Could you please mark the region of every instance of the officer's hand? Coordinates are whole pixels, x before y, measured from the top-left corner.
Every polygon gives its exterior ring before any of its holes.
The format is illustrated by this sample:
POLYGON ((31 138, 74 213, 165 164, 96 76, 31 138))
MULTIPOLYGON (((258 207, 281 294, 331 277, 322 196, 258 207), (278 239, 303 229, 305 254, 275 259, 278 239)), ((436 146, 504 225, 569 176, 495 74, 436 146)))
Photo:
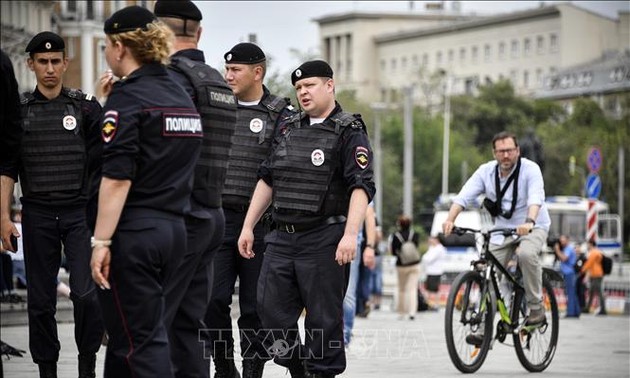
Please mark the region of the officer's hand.
POLYGON ((452 232, 454 226, 454 222, 450 221, 451 220, 446 220, 443 224, 442 226, 444 235, 447 236, 452 232))
POLYGON ((114 82, 114 78, 113 74, 111 70, 107 70, 100 76, 96 91, 97 98, 108 97, 111 91, 114 82))
POLYGON ((249 259, 254 258, 255 254, 253 250, 254 240, 254 235, 252 229, 243 228, 240 235, 238 242, 238 247, 240 255, 244 258, 249 259))
POLYGON ((90 262, 92 277, 95 283, 103 290, 111 288, 108 282, 109 273, 110 273, 111 252, 108 246, 97 246, 93 248, 92 253, 91 264, 90 262))
POLYGON ((534 226, 532 223, 528 222, 520 225, 517 228, 517 234, 521 236, 522 236, 526 235, 530 233, 534 226))
POLYGON ((368 269, 373 270, 376 266, 375 252, 374 248, 370 247, 366 247, 363 251, 363 263, 368 269))
POLYGON ((20 234, 12 221, 8 218, 2 218, 0 225, 0 235, 2 242, 3 248, 8 251, 16 253, 17 249, 17 245, 12 245, 11 240, 11 236, 20 237, 20 234))
POLYGON ((355 258, 356 252, 356 243, 357 241, 356 236, 352 236, 344 233, 344 234, 338 245, 335 256, 335 261, 340 265, 346 264, 351 262, 355 258))

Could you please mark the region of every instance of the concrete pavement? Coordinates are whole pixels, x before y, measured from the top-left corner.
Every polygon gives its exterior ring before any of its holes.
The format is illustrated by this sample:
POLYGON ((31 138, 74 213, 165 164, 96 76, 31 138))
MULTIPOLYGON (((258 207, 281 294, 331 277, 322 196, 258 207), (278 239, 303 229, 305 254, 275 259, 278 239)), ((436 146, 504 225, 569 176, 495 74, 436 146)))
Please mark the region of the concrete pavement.
MULTIPOLYGON (((419 312, 414 320, 397 320, 397 316, 386 303, 383 310, 371 312, 368 318, 356 318, 354 336, 348 351, 348 369, 340 377, 354 378, 413 377, 456 377, 461 375, 453 366, 449 359, 444 338, 443 309, 438 312, 419 312)), ((630 377, 630 319, 626 316, 606 316, 584 315, 578 320, 561 318, 559 343, 554 360, 544 373, 545 377, 630 377)), ((490 352, 484 364, 476 374, 484 377, 531 376, 520 364, 512 347, 497 343, 490 352)), ((62 347, 59 365, 59 378, 76 377, 76 347, 73 342, 73 323, 59 323, 59 333, 62 347)), ((37 368, 28 354, 23 358, 3 359, 5 377, 28 378, 37 376, 37 368)), ((28 334, 26 325, 3 326, 1 336, 2 340, 17 348, 28 350, 28 334)), ((286 370, 272 363, 267 363, 264 378, 289 376, 286 370)), ((104 348, 98 354, 97 376, 102 376, 104 353, 104 348)))

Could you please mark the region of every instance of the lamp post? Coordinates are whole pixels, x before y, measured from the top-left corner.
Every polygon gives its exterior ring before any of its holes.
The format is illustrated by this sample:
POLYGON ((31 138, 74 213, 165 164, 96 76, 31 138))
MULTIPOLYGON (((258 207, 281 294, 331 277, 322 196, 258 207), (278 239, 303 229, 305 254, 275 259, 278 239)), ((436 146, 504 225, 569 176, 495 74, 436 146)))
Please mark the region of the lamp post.
POLYGON ((382 222, 382 190, 383 186, 382 177, 382 159, 381 136, 381 118, 382 112, 388 108, 387 104, 383 103, 372 103, 370 106, 374 114, 374 134, 373 139, 374 163, 374 171, 376 192, 375 197, 375 209, 377 218, 382 222))
POLYGON ((442 71, 442 74, 446 76, 444 86, 444 110, 443 145, 442 168, 442 194, 445 195, 448 193, 449 164, 450 127, 450 93, 451 77, 447 75, 446 71, 442 71))
POLYGON ((412 115, 413 111, 413 86, 408 86, 404 88, 404 153, 403 170, 403 213, 413 219, 413 205, 412 201, 413 195, 413 128, 413 119, 412 115))

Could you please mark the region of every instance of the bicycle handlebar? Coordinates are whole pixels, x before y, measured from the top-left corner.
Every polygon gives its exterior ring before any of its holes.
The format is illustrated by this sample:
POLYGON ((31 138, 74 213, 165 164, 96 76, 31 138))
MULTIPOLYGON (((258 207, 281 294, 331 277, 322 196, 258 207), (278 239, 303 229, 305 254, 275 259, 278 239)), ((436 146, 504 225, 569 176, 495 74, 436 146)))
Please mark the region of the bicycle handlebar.
POLYGON ((493 234, 500 233, 506 236, 517 235, 517 228, 498 228, 487 230, 474 229, 465 227, 460 227, 456 226, 452 228, 452 232, 460 236, 466 233, 479 233, 483 235, 489 235, 493 234))

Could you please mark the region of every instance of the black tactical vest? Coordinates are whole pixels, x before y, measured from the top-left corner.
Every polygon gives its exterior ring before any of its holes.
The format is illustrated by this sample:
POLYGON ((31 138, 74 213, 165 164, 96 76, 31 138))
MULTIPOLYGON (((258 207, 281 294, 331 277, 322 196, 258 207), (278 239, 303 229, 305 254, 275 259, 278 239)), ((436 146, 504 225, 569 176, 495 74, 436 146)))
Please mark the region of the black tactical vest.
POLYGON ((273 176, 273 202, 274 210, 282 212, 303 212, 318 215, 346 215, 350 198, 342 176, 334 177, 335 172, 339 167, 340 159, 338 147, 339 138, 347 127, 355 124, 359 127, 363 127, 362 120, 349 113, 341 112, 334 115, 322 124, 315 124, 308 126, 302 126, 300 121, 304 116, 299 113, 287 121, 289 127, 279 144, 275 149, 271 161, 273 176))
POLYGON ((81 190, 85 188, 87 158, 81 106, 81 101, 92 97, 77 90, 63 88, 60 95, 52 100, 37 100, 32 93, 24 93, 21 99, 24 131, 21 151, 22 171, 21 175, 22 187, 25 196, 34 193, 81 190))
POLYGON ((196 107, 202 119, 203 129, 203 141, 200 156, 195 171, 192 197, 200 203, 212 208, 221 207, 221 195, 224 190, 224 185, 232 141, 236 123, 237 111, 237 101, 232 91, 218 71, 202 63, 183 57, 171 57, 171 67, 185 75, 195 89, 196 107))
POLYGON ((268 94, 255 106, 239 106, 237 124, 232 143, 232 147, 224 192, 227 196, 223 201, 230 201, 232 205, 247 205, 253 192, 258 179, 257 172, 262 161, 267 158, 270 146, 273 139, 275 126, 277 119, 283 110, 289 103, 287 99, 268 94))

